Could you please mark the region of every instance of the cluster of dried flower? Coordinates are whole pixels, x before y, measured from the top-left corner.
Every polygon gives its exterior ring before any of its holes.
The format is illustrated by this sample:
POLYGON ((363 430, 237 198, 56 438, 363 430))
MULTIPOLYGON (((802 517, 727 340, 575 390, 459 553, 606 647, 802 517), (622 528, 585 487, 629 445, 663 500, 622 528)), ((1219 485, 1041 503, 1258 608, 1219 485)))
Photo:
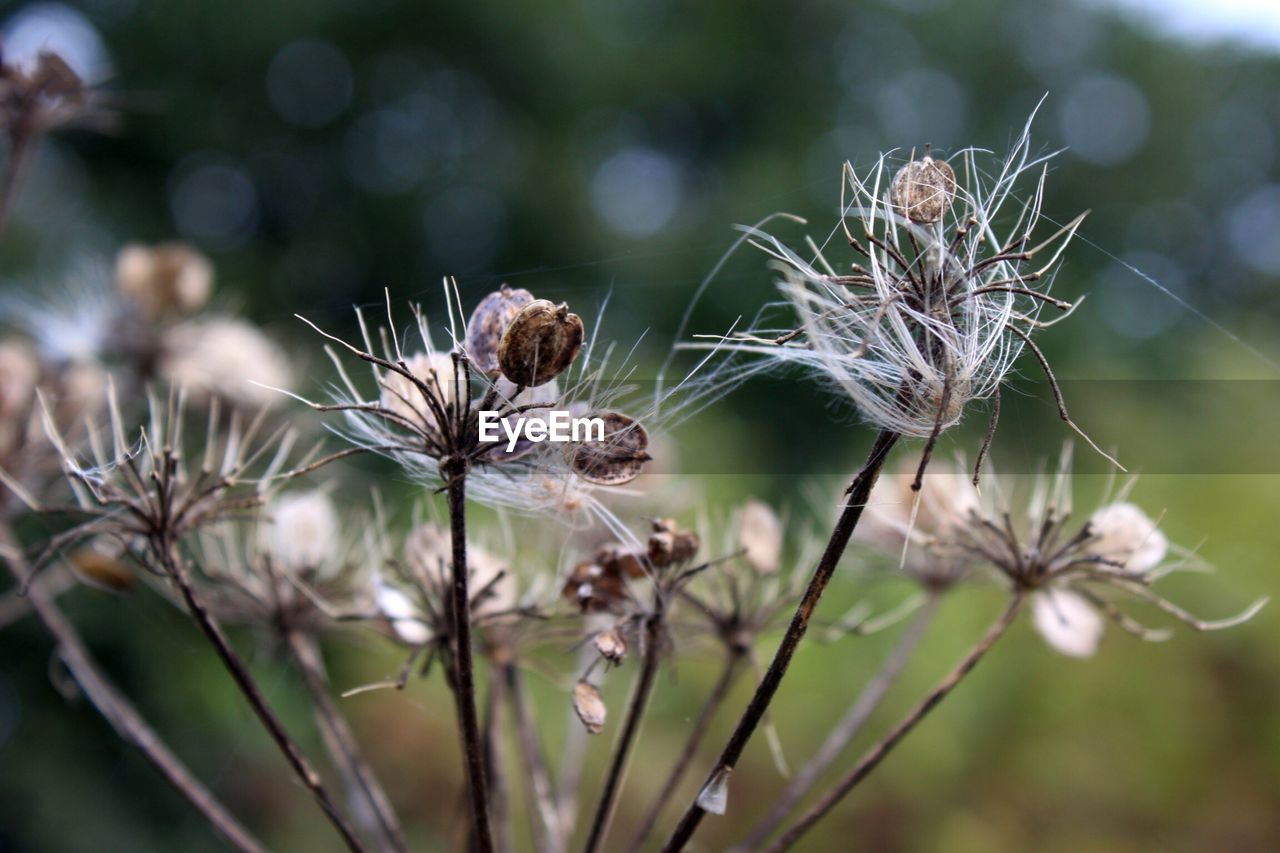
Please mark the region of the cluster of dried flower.
MULTIPOLYGON (((760 500, 748 500, 726 518, 687 527, 692 506, 647 507, 638 483, 673 395, 624 415, 621 370, 570 307, 503 285, 465 313, 456 283, 444 283, 445 322, 435 328, 416 306, 413 344, 397 331, 388 295, 386 324, 375 330, 359 312, 360 344, 321 331, 338 380, 329 398, 314 401, 289 390, 297 370, 269 335, 244 320, 212 311, 214 266, 190 245, 125 246, 116 258, 115 279, 63 303, 15 300, 4 303, 13 334, 0 342, 0 465, 4 558, 59 643, 73 642, 55 602, 67 576, 118 594, 146 586, 188 612, 296 776, 351 850, 408 848, 394 807, 335 700, 441 670, 455 702, 472 847, 482 850, 510 847, 513 830, 501 719, 514 728, 537 849, 563 851, 574 837, 580 796, 598 791, 585 849, 603 849, 659 671, 710 646, 723 670, 635 831, 632 847, 642 846, 678 794, 736 680, 752 673, 756 693, 666 846, 683 848, 704 814, 728 811, 733 768, 757 726, 764 726, 779 765, 783 753, 766 711, 851 536, 860 543, 862 564, 887 566, 919 588, 901 606, 878 615, 861 606, 824 632, 829 641, 887 628, 915 613, 893 656, 748 836, 752 849, 763 845, 840 756, 894 681, 942 598, 958 584, 996 576, 1009 591, 1010 607, 959 666, 773 846, 786 847, 837 803, 974 667, 1029 598, 1036 628, 1056 650, 1079 657, 1095 652, 1105 619, 1146 640, 1163 638, 1119 606, 1137 599, 1201 631, 1240 623, 1262 604, 1226 621, 1200 621, 1152 589, 1162 576, 1192 563, 1122 491, 1072 529, 1069 461, 1025 496, 992 475, 979 493, 976 478, 929 458, 935 441, 974 401, 992 400, 1024 346, 1049 370, 1030 337, 1042 306, 1071 307, 1033 286, 1049 275, 1080 219, 1032 246, 1044 189, 1044 170, 1028 199, 1015 194, 1018 176, 1037 166, 1025 134, 987 186, 973 150, 962 152, 965 182, 945 160, 913 157, 885 182, 886 156, 867 178, 847 171, 859 233, 844 229, 858 262, 838 273, 820 253, 815 263, 756 228, 748 236, 772 256, 795 323, 716 340, 714 373, 695 392, 707 395, 757 369, 743 358, 801 367, 834 382, 881 435, 848 491, 826 547, 760 500), (271 635, 307 689, 342 801, 305 757, 222 626, 235 623, 271 635), (617 731, 608 768, 598 786, 582 778, 582 746, 565 745, 555 785, 520 671, 555 664, 566 704, 588 734, 617 731), (320 644, 335 631, 375 631, 407 653, 398 678, 365 685, 329 685, 320 644), (605 436, 559 448, 524 440, 509 449, 480 441, 479 412, 510 418, 555 408, 601 417, 605 436), (358 453, 379 453, 397 466, 392 478, 370 483, 365 511, 337 499, 361 473, 332 464, 358 453), (334 429, 349 445, 326 455, 311 439, 317 424, 282 406, 289 398, 342 419, 334 429), (47 539, 24 549, 12 534, 12 523, 31 512, 62 521, 47 539), (921 459, 899 473, 876 477, 899 437, 926 438, 921 459), (634 668, 634 688, 621 713, 608 713, 603 676, 634 668), (387 512, 380 493, 406 476, 419 495, 407 511, 387 512), (795 610, 771 665, 761 668, 756 651, 793 605, 795 610), (466 522, 471 504, 495 508, 501 523, 474 532, 466 522), (509 703, 510 714, 477 714, 477 672, 488 675, 487 708, 509 703), (1006 201, 1019 210, 1003 240, 994 231, 1006 201), (365 385, 352 378, 352 359, 372 371, 365 385)), ((89 100, 83 85, 58 58, 46 53, 33 70, 0 67, 0 117, 10 135, 48 131, 89 100)), ((262 847, 150 734, 134 741, 224 837, 240 850, 262 847)), ((136 712, 98 690, 95 702, 107 718, 146 727, 136 712)), ((85 656, 72 673, 88 688, 104 678, 85 656)))

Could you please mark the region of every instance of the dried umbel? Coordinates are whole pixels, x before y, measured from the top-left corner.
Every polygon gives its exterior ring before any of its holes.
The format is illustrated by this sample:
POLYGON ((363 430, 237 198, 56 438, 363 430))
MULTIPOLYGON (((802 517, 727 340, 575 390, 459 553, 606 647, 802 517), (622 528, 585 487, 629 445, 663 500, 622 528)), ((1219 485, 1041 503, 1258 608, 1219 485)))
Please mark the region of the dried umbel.
POLYGON ((441 423, 440 414, 446 414, 454 401, 457 382, 453 360, 448 354, 436 352, 419 352, 405 359, 404 366, 412 378, 396 372, 386 372, 381 379, 380 402, 383 408, 417 428, 429 430, 438 434, 448 426, 441 423))
POLYGON ((466 351, 474 367, 483 374, 495 377, 499 372, 498 353, 507 329, 524 308, 535 301, 533 295, 526 289, 513 289, 504 284, 500 289, 485 296, 473 311, 467 324, 466 351))
POLYGON ((645 428, 629 416, 616 412, 603 412, 591 416, 601 418, 604 424, 603 440, 584 441, 568 446, 572 469, 581 477, 591 483, 613 486, 627 484, 642 472, 644 463, 652 458, 648 453, 649 438, 645 428))
POLYGON ((1035 625, 1047 642, 1063 654, 1082 658, 1094 654, 1106 620, 1144 640, 1164 640, 1170 632, 1146 627, 1119 606, 1118 600, 1132 600, 1154 606, 1157 610, 1197 630, 1214 630, 1234 626, 1252 618, 1266 602, 1260 600, 1235 617, 1216 621, 1197 618, 1156 592, 1153 585, 1167 574, 1189 566, 1188 559, 1166 562, 1170 546, 1153 519, 1123 497, 1132 483, 1116 498, 1105 503, 1081 526, 1071 526, 1070 451, 1068 447, 1055 476, 1038 480, 1023 513, 1010 509, 998 480, 966 517, 935 536, 931 545, 937 552, 986 563, 1018 591, 1031 594, 1035 625))
POLYGON ((175 325, 165 330, 162 341, 159 373, 172 387, 184 389, 195 402, 206 403, 215 397, 231 404, 251 408, 259 408, 281 401, 279 389, 287 389, 292 383, 293 370, 284 351, 258 328, 242 320, 226 317, 204 316, 175 325))
POLYGON ((956 192, 955 172, 946 161, 933 159, 928 153, 919 161, 913 159, 899 170, 894 178, 891 189, 894 206, 913 222, 920 224, 931 224, 939 222, 952 205, 956 192))
POLYGON ((584 337, 584 327, 581 318, 568 310, 567 304, 556 305, 547 300, 537 299, 524 306, 508 325, 501 339, 497 353, 497 362, 502 374, 518 386, 533 387, 549 382, 568 369, 580 351, 584 337))
POLYGON ((148 320, 155 320, 169 314, 190 314, 204 307, 212 292, 214 276, 212 264, 204 255, 185 243, 164 243, 153 246, 130 244, 123 247, 117 255, 115 275, 118 289, 136 304, 148 320))
POLYGON ((335 566, 334 558, 338 550, 339 526, 337 513, 329 494, 314 489, 313 491, 284 493, 271 498, 264 511, 264 519, 259 528, 259 548, 277 570, 296 574, 335 566))

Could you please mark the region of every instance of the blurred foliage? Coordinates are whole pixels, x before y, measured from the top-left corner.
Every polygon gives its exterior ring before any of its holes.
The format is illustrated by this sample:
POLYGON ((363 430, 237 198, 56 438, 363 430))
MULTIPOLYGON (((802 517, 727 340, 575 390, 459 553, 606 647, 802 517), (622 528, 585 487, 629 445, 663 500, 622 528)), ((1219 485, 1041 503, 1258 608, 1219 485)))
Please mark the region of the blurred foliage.
MULTIPOLYGON (((1047 91, 1034 131, 1044 150, 1070 146, 1054 163, 1044 212, 1058 222, 1092 209, 1054 292, 1088 299, 1073 318, 1040 338, 1060 375, 1074 379, 1266 379, 1250 386, 1248 416, 1167 393, 1091 397, 1085 422, 1105 444, 1189 460, 1178 476, 1159 471, 1137 487, 1175 542, 1197 547, 1219 574, 1185 581, 1195 611, 1218 616, 1274 589, 1280 474, 1271 436, 1276 370, 1231 334, 1275 353, 1280 234, 1280 61, 1271 55, 1164 41, 1095 3, 904 0, 896 3, 566 2, 447 4, 341 0, 253 4, 89 0, 76 6, 106 45, 121 122, 114 134, 65 133, 40 147, 0 253, 6 288, 55 290, 72 277, 99 274, 122 241, 189 238, 217 261, 220 296, 289 342, 317 386, 327 375, 316 345, 290 316, 298 310, 334 329, 353 329, 350 305, 417 299, 438 311, 441 276, 455 275, 468 305, 502 280, 570 301, 586 316, 609 295, 603 333, 628 345, 645 333, 638 360, 650 373, 664 354, 698 285, 736 236, 729 228, 782 209, 805 217, 820 241, 835 223, 842 160, 865 166, 884 148, 1003 148, 1047 91), (1206 452, 1242 423, 1249 450, 1226 475, 1206 452), (1146 270, 1176 295, 1165 294, 1121 263, 1146 270)), ((882 850, 1262 850, 1280 845, 1280 626, 1270 608, 1243 630, 1149 646, 1112 635, 1095 661, 1057 659, 1024 625, 809 842, 882 850)), ((0 850, 214 850, 217 840, 83 702, 63 701, 40 627, 27 618, 0 634, 0 850)), ((275 846, 327 850, 331 842, 189 624, 150 594, 118 598, 80 589, 67 599, 91 646, 183 756, 275 846)), ((679 430, 677 455, 704 468, 708 503, 723 506, 753 492, 789 502, 802 516, 819 471, 841 476, 857 461, 868 436, 822 388, 774 381, 740 390, 679 430)), ((458 815, 456 741, 436 679, 401 695, 371 694, 348 705, 418 843, 443 846, 458 815)), ((876 637, 805 649, 775 711, 788 755, 798 761, 873 668, 890 638, 876 637)), ((691 659, 659 691, 614 832, 637 818, 714 673, 712 663, 691 659)), ((993 594, 970 590, 950 605, 900 692, 877 719, 885 725, 977 634, 996 606, 993 594)), ((690 332, 719 332, 772 297, 770 275, 749 249, 732 256, 691 317, 690 332)), ((359 638, 333 646, 335 684, 349 685, 398 668, 397 655, 359 638)), ((735 778, 732 810, 753 814, 781 785, 759 743, 735 778)), ((254 661, 297 729, 310 731, 300 689, 260 643, 254 661)), ((1007 424, 996 444, 1054 446, 1066 435, 1049 413, 1043 420, 1007 424)), ((559 742, 564 693, 536 682, 550 747, 559 742)), ((891 591, 846 582, 823 607, 831 615, 864 594, 892 601, 891 591)), ((708 821, 701 840, 714 846, 732 839, 736 820, 708 821)), ((587 780, 603 768, 608 739, 594 742, 587 780)), ((9 19, 51 7, 9 4, 9 19)), ((980 424, 953 444, 971 453, 980 424)), ((609 695, 620 704, 626 678, 612 678, 609 695)))

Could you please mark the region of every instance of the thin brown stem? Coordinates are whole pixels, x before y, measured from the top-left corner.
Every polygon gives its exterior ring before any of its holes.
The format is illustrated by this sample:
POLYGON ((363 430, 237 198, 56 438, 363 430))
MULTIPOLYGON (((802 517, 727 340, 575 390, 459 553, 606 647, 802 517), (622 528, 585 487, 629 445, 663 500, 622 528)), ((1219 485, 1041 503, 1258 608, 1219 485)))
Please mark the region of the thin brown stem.
POLYGON ((512 710, 520 752, 525 771, 523 778, 526 785, 529 817, 532 824, 535 848, 542 853, 557 849, 561 839, 559 814, 554 790, 538 739, 538 733, 519 668, 513 661, 503 665, 506 695, 512 710))
POLYGON ((880 668, 865 686, 815 754, 803 764, 765 816, 753 826, 743 841, 736 845, 734 849, 751 850, 760 849, 770 835, 774 832, 854 739, 901 674, 917 648, 936 612, 940 595, 933 591, 888 654, 880 668))
POLYGON ((174 582, 198 627, 208 640, 259 720, 286 759, 294 773, 308 790, 348 847, 354 851, 365 851, 364 847, 347 820, 326 791, 319 776, 310 765, 278 716, 267 701, 246 664, 242 661, 217 621, 196 591, 186 568, 176 554, 176 546, 160 537, 152 542, 152 551, 166 575, 174 582))
POLYGON ((644 621, 644 647, 640 672, 629 702, 624 724, 618 740, 583 853, 597 853, 603 846, 613 815, 617 799, 624 781, 631 751, 636 739, 654 687, 659 666, 663 618, 659 597, 655 596, 656 612, 650 614, 644 621))
POLYGON ((488 671, 489 681, 482 724, 486 778, 489 790, 491 818, 500 851, 510 851, 516 849, 511 818, 510 793, 506 768, 506 755, 503 749, 503 707, 505 684, 502 674, 497 667, 491 666, 488 671))
POLYGON ((462 461, 444 466, 451 534, 452 558, 451 576, 452 658, 455 706, 461 736, 473 838, 477 851, 488 853, 494 849, 488 810, 488 798, 484 764, 484 750, 477 714, 471 639, 465 511, 466 464, 462 461))
POLYGON ((670 800, 691 765, 716 713, 729 693, 730 689, 742 670, 744 653, 735 648, 730 648, 727 652, 723 668, 704 704, 678 756, 675 764, 641 822, 630 846, 631 850, 638 851, 652 831, 663 810, 670 800))
POLYGON ((827 814, 854 788, 875 770, 899 742, 904 738, 970 673, 1013 622, 1023 600, 1023 593, 1015 592, 1003 613, 978 642, 950 672, 888 733, 865 753, 851 771, 847 774, 768 849, 769 853, 779 853, 792 847, 803 834, 827 814))
POLYGON ((17 582, 27 586, 27 598, 34 613, 57 644, 57 654, 88 700, 122 740, 138 749, 168 783, 204 817, 212 828, 238 850, 250 853, 262 853, 266 849, 192 773, 170 749, 130 702, 98 667, 73 625, 61 611, 44 583, 28 583, 31 573, 21 555, 18 544, 7 524, 0 524, 0 545, 4 550, 4 557, 17 582))
POLYGON ((364 755, 352 729, 332 697, 328 680, 325 674, 319 646, 315 638, 290 630, 286 637, 290 652, 311 698, 315 716, 332 763, 350 797, 359 797, 367 807, 351 803, 352 811, 367 834, 376 834, 381 840, 380 848, 403 852, 409 849, 400 824, 389 799, 364 755), (360 820, 361 815, 367 816, 365 820, 360 820))
MULTIPOLYGON (((785 675, 794 654, 805 634, 815 609, 839 562, 864 509, 872 488, 889 453, 901 436, 883 429, 878 435, 863 466, 848 488, 845 506, 834 527, 831 536, 772 661, 705 784, 724 778, 735 766, 755 730, 763 718, 785 675)), ((694 799, 663 849, 669 851, 681 850, 695 833, 706 811, 694 799)))

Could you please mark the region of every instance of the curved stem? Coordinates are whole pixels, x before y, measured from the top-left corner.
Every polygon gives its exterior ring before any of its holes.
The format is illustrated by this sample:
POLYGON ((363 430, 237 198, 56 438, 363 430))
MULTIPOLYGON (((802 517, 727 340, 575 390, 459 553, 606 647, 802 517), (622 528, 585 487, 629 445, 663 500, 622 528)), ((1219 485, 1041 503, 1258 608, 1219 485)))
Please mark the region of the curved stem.
POLYGON ((445 466, 452 552, 450 613, 452 618, 454 648, 452 656, 456 713, 461 734, 472 829, 472 839, 479 853, 488 853, 494 849, 489 817, 484 748, 477 716, 473 661, 472 657, 465 513, 465 493, 466 463, 462 461, 445 466))
MULTIPOLYGON (((368 806, 367 815, 373 819, 362 821, 362 828, 368 833, 375 832, 384 839, 386 848, 403 853, 408 847, 397 817, 388 797, 364 756, 354 732, 332 698, 328 681, 325 675, 319 645, 314 638, 290 630, 285 639, 311 698, 317 722, 333 765, 351 796, 357 794, 368 806)), ((354 804, 350 805, 358 820, 363 810, 354 804)))
POLYGON ((188 801, 208 822, 212 828, 238 850, 248 853, 264 853, 265 848, 190 771, 168 747, 129 701, 98 667, 73 625, 59 609, 53 597, 42 582, 29 583, 30 573, 8 524, 0 524, 0 546, 5 550, 3 555, 18 583, 27 587, 26 597, 32 610, 56 643, 58 655, 88 700, 122 740, 138 749, 172 787, 188 801))
POLYGON ((846 795, 870 774, 904 737, 912 731, 974 668, 1013 622, 1023 599, 1022 593, 1015 593, 1003 613, 982 638, 948 674, 887 734, 866 752, 850 772, 844 777, 768 849, 769 853, 779 853, 790 848, 809 829, 828 813, 846 795))
POLYGON ((193 619, 214 648, 238 688, 301 782, 311 793, 318 805, 351 851, 364 851, 364 847, 345 817, 335 804, 324 787, 319 776, 311 767, 279 718, 265 698, 252 675, 195 589, 187 570, 176 555, 173 544, 162 539, 152 542, 151 550, 167 576, 174 581, 193 619))
POLYGON ((645 618, 645 645, 641 670, 630 700, 626 717, 613 757, 583 853, 597 853, 604 843, 626 772, 631 750, 637 737, 656 679, 660 658, 662 615, 660 610, 645 618))
POLYGON ((654 827, 658 819, 691 765, 716 713, 727 696, 732 685, 741 671, 744 658, 743 652, 730 648, 719 677, 708 696, 671 772, 643 818, 630 846, 631 851, 639 851, 654 827))
MULTIPOLYGON (((889 452, 900 436, 896 433, 883 429, 878 435, 862 468, 851 483, 847 493, 845 507, 834 526, 831 536, 772 661, 705 784, 721 779, 732 771, 777 691, 799 644, 806 633, 810 619, 829 582, 859 520, 873 486, 889 452)), ((693 836, 706 812, 694 799, 663 849, 670 852, 682 849, 693 836)))
POLYGON ((917 648, 936 612, 940 594, 932 590, 909 626, 905 629, 877 672, 865 686, 815 754, 802 766, 764 817, 752 827, 745 839, 734 849, 751 850, 760 849, 766 840, 780 825, 853 740, 905 668, 917 648))

